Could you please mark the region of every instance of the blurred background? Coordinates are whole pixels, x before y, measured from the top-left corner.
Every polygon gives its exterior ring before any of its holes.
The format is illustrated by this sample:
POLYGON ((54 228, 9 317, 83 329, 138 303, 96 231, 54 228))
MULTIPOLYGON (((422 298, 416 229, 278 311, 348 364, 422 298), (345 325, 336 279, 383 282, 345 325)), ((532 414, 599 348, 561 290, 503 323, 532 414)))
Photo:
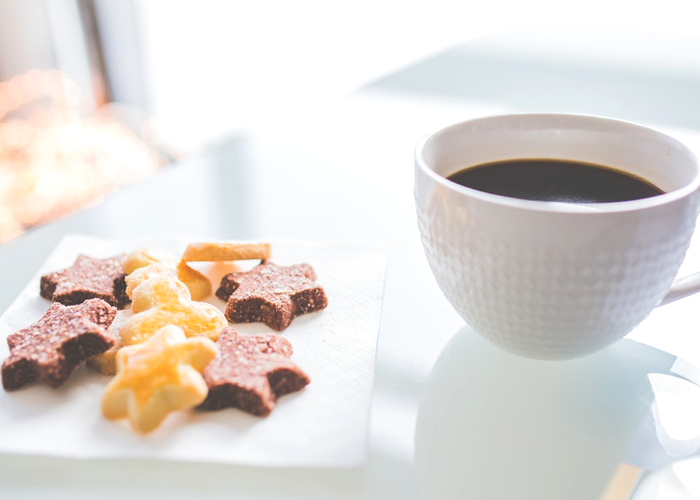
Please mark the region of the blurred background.
POLYGON ((574 2, 495 0, 490 2, 442 0, 425 1, 357 0, 350 2, 299 1, 131 0, 0 0, 0 245, 37 226, 76 209, 99 202, 107 194, 152 175, 229 137, 255 131, 278 119, 308 116, 334 99, 362 90, 398 94, 409 99, 439 99, 445 102, 485 103, 517 111, 561 111, 599 114, 674 127, 700 129, 700 10, 695 0, 667 0, 663 2, 599 1, 574 2))

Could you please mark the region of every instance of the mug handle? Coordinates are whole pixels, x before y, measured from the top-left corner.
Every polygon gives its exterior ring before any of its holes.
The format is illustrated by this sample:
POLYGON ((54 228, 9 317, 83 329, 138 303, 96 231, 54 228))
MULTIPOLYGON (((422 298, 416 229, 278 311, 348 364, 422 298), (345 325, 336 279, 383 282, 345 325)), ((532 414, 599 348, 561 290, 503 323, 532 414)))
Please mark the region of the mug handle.
POLYGON ((700 272, 698 272, 685 277, 679 278, 674 281, 669 291, 659 305, 665 305, 700 291, 700 272))

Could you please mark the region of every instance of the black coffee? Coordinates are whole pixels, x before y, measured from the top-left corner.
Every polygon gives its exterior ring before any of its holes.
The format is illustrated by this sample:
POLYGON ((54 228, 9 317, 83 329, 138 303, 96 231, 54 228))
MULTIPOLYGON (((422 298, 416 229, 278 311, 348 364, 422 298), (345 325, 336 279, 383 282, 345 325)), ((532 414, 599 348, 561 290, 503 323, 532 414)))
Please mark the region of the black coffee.
POLYGON ((547 159, 518 159, 482 164, 466 168, 448 176, 449 180, 470 188, 498 195, 530 200, 566 202, 575 203, 597 203, 626 201, 646 198, 662 194, 662 190, 644 179, 605 166, 567 160, 547 159))

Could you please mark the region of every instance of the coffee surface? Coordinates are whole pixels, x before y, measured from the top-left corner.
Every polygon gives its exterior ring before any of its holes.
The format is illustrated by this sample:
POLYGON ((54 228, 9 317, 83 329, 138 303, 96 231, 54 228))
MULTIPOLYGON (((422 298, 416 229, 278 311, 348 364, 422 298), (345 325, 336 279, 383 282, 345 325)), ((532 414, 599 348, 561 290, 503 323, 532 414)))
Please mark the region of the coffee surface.
POLYGON ((450 175, 446 178, 464 186, 489 193, 516 198, 531 200, 579 203, 597 203, 627 201, 646 198, 663 194, 662 190, 646 180, 609 167, 568 160, 548 159, 520 159, 502 161, 471 166, 450 175))

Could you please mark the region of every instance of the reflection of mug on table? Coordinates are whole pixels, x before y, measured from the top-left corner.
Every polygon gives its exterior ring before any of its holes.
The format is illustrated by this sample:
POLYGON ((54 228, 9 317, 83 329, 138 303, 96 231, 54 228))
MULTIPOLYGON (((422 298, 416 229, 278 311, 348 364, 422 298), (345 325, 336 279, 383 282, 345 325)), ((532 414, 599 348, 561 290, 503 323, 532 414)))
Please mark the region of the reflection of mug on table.
POLYGON ((676 357, 626 338, 607 349, 583 358, 554 363, 515 356, 496 347, 465 327, 456 332, 439 356, 424 387, 416 421, 414 462, 416 483, 422 499, 429 500, 477 499, 482 500, 602 500, 601 494, 636 438, 654 397, 648 379, 649 374, 670 372, 676 357))
POLYGON ((696 276, 672 284, 690 242, 700 202, 700 169, 697 159, 687 147, 659 132, 629 123, 597 117, 553 114, 528 115, 524 114, 482 118, 447 127, 420 141, 415 152, 415 192, 419 225, 428 262, 444 294, 464 320, 479 333, 505 349, 525 356, 558 359, 584 355, 605 347, 627 334, 658 305, 700 289, 700 277, 696 276), (525 158, 552 158, 602 165, 642 178, 661 189, 664 194, 628 201, 580 204, 529 200, 493 194, 459 185, 445 178, 463 168, 490 162, 525 158))

